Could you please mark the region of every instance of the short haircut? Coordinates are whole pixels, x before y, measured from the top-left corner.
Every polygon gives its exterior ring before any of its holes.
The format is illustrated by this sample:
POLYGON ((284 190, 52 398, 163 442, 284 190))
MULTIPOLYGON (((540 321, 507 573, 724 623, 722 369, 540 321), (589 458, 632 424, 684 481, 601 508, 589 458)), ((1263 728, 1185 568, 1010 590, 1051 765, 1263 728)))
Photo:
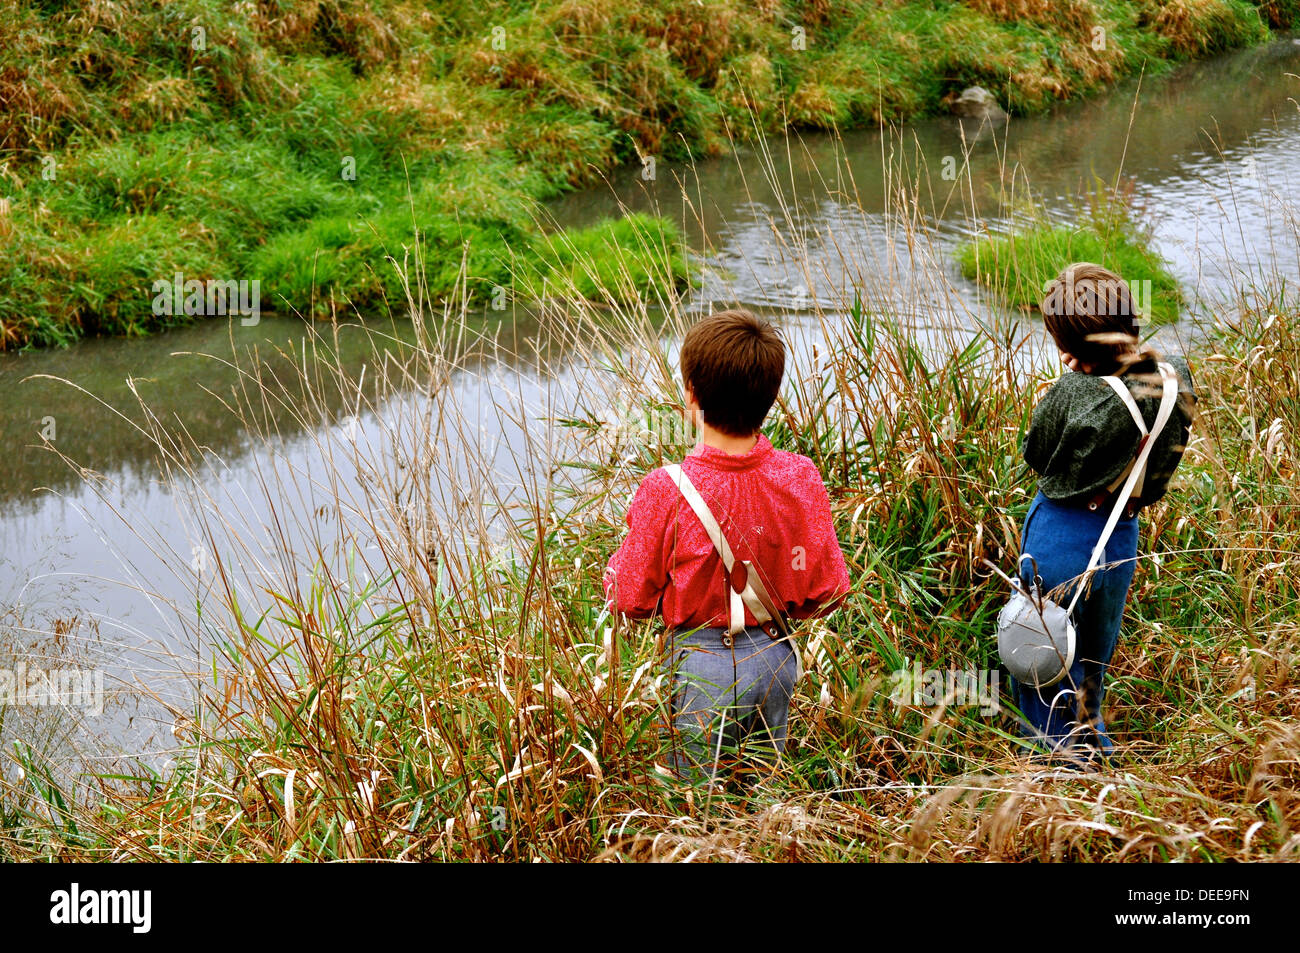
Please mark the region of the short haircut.
POLYGON ((714 313, 692 326, 686 334, 681 353, 681 370, 683 381, 694 395, 706 424, 730 436, 750 436, 758 431, 779 393, 785 366, 785 345, 772 325, 742 308, 714 313))
POLYGON ((1127 285, 1118 275, 1094 263, 1078 262, 1070 265, 1044 287, 1045 295, 1041 307, 1046 326, 1060 349, 1092 367, 1094 374, 1112 374, 1119 370, 1125 355, 1138 350, 1139 340, 1138 320, 1127 285))

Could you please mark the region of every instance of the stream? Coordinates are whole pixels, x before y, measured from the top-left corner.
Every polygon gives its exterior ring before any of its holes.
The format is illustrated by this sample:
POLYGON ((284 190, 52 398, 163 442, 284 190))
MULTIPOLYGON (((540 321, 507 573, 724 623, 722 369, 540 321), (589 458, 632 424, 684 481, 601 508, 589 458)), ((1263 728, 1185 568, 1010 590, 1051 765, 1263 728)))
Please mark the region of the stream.
MULTIPOLYGON (((795 368, 808 358, 806 340, 797 330, 815 302, 833 308, 846 287, 861 287, 871 308, 889 308, 914 326, 953 320, 975 322, 998 309, 958 273, 952 253, 978 218, 994 228, 1007 221, 1000 183, 1026 183, 1050 215, 1071 222, 1094 176, 1122 182, 1191 301, 1185 320, 1160 332, 1163 346, 1174 349, 1237 288, 1282 277, 1291 288, 1300 282, 1295 197, 1300 194, 1300 39, 1288 38, 1142 81, 1126 83, 1093 100, 1063 105, 1047 116, 1012 120, 1006 130, 974 142, 957 179, 942 176, 948 157, 963 165, 961 129, 954 119, 916 121, 899 130, 793 136, 688 166, 661 162, 652 181, 636 168, 617 169, 603 186, 568 194, 547 207, 557 226, 582 226, 629 210, 655 212, 677 220, 703 267, 690 307, 738 304, 781 316, 791 329, 795 368), (919 185, 917 215, 931 237, 919 251, 911 233, 885 212, 899 172, 919 185), (929 261, 962 294, 959 302, 943 301, 934 281, 913 281, 929 261), (800 243, 817 266, 811 275, 798 266, 800 243)), ((94 734, 137 756, 160 756, 174 743, 160 703, 185 706, 186 680, 175 675, 211 666, 211 650, 182 619, 210 596, 210 585, 174 568, 202 564, 208 541, 159 473, 156 447, 138 427, 141 412, 127 380, 160 420, 184 427, 207 452, 220 492, 252 527, 266 516, 259 485, 277 474, 219 399, 240 382, 232 364, 257 351, 275 368, 277 349, 299 349, 304 329, 297 319, 266 317, 254 328, 216 319, 145 339, 89 340, 66 350, 0 356, 0 424, 5 452, 0 458, 0 667, 78 656, 105 670, 117 703, 94 715, 94 734)), ((504 357, 471 363, 450 382, 461 411, 505 451, 524 445, 526 423, 504 420, 496 402, 505 393, 531 408, 562 415, 581 391, 579 368, 567 367, 562 355, 543 373, 529 356, 536 329, 524 316, 501 329, 504 357)), ((327 401, 318 414, 278 419, 283 459, 310 473, 322 464, 314 428, 336 428, 348 409, 327 401)), ((376 350, 411 341, 409 324, 375 319, 339 331, 339 362, 353 373, 376 361, 376 350), (376 327, 389 341, 376 345, 376 327)), ((20 716, 3 724, 4 741, 35 729, 20 716)), ((344 462, 331 477, 345 482, 358 474, 344 462)), ((347 424, 366 434, 373 424, 364 416, 347 424)), ((113 744, 88 754, 109 759, 113 744)))

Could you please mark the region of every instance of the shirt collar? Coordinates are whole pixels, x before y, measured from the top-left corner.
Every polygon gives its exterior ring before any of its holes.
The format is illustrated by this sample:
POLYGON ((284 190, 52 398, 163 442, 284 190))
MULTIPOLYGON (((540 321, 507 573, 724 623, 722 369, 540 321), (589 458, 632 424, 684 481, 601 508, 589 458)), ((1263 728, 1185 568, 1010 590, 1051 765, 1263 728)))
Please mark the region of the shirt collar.
POLYGON ((773 450, 772 445, 766 435, 760 433, 754 446, 746 454, 732 454, 700 442, 687 456, 698 459, 717 469, 732 470, 746 470, 757 466, 764 461, 773 450))

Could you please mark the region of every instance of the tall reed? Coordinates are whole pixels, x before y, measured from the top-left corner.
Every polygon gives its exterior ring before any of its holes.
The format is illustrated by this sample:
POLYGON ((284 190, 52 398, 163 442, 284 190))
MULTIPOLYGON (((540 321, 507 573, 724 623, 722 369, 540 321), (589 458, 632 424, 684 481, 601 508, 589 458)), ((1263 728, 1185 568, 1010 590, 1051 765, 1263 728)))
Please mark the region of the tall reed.
MULTIPOLYGON (((785 323, 796 356, 767 430, 776 446, 809 455, 825 474, 854 589, 844 609, 801 635, 807 673, 795 700, 789 757, 765 784, 705 793, 668 776, 657 624, 624 624, 604 610, 600 572, 623 530, 622 508, 641 476, 687 449, 671 423, 682 410, 671 350, 691 318, 691 301, 670 288, 655 302, 613 292, 585 299, 557 286, 537 301, 538 345, 529 349, 473 331, 465 298, 431 305, 418 246, 400 269, 415 341, 381 340, 363 375, 348 374, 333 357, 342 320, 269 364, 250 361, 226 407, 247 429, 260 480, 240 505, 214 477, 203 448, 142 406, 161 468, 212 553, 213 600, 184 621, 207 651, 195 667, 193 706, 176 712, 181 746, 172 772, 60 793, 56 802, 28 776, 2 788, 3 850, 10 857, 243 860, 336 859, 991 859, 1196 860, 1295 858, 1300 695, 1287 674, 1298 643, 1295 573, 1300 507, 1294 436, 1300 420, 1296 301, 1260 283, 1219 309, 1194 360, 1202 400, 1196 436, 1171 493, 1146 515, 1136 580, 1113 673, 1110 719, 1129 759, 1097 775, 1043 771, 1018 759, 1010 710, 987 716, 951 695, 932 706, 890 693, 895 671, 995 667, 991 623, 1006 594, 981 561, 1011 562, 1033 483, 1017 453, 1047 358, 1039 325, 1014 313, 990 319, 956 286, 909 177, 890 168, 884 246, 855 247, 800 215, 800 196, 784 193, 775 231, 807 290, 807 311, 785 323), (286 420, 312 444, 312 466, 293 465, 280 430, 286 420), (323 408, 349 408, 333 427, 314 427, 323 408)), ((765 151, 765 176, 779 187, 789 157, 765 151)), ((685 188, 683 228, 702 231, 702 211, 685 188)), ((852 210, 856 186, 845 172, 834 197, 852 210)), ((608 260, 584 275, 611 275, 608 260)))

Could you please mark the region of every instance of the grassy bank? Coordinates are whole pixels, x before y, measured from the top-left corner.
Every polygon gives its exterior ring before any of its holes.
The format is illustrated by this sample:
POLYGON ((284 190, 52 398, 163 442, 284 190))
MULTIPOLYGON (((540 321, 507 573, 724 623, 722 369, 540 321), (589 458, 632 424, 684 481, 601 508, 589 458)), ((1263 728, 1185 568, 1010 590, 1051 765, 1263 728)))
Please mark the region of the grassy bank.
POLYGON ((567 188, 591 183, 617 163, 720 153, 734 139, 791 127, 840 129, 940 111, 947 97, 974 83, 988 87, 1013 113, 1032 113, 1137 72, 1255 42, 1297 21, 1293 0, 1115 0, 923 2, 794 2, 549 0, 536 4, 264 0, 238 9, 214 0, 72 4, 4 1, 0 8, 0 348, 66 344, 88 334, 144 334, 192 318, 154 314, 151 286, 158 279, 259 280, 264 309, 322 316, 336 305, 380 312, 401 296, 385 257, 402 262, 420 236, 431 293, 450 296, 463 272, 472 304, 483 309, 507 296, 593 294, 593 284, 574 288, 568 280, 612 258, 631 284, 605 287, 622 296, 686 277, 681 258, 657 266, 681 236, 660 219, 551 237, 539 222, 539 202, 567 188))
POLYGON ((1143 321, 1158 324, 1177 321, 1185 298, 1167 263, 1152 246, 1152 228, 1131 207, 1131 198, 1097 181, 1073 224, 1063 225, 1052 221, 1038 209, 1029 207, 1018 230, 1005 234, 985 234, 958 247, 957 256, 962 275, 993 290, 1004 303, 1028 311, 1037 311, 1042 301, 1045 286, 1072 262, 1087 261, 1105 266, 1127 282, 1143 321))
MULTIPOLYGON (((175 712, 176 764, 159 775, 140 767, 60 786, 38 751, 18 749, 22 772, 0 782, 0 851, 6 858, 232 860, 358 859, 1187 860, 1295 859, 1300 847, 1300 693, 1289 673, 1296 653, 1300 501, 1292 436, 1300 426, 1300 310, 1259 284, 1216 312, 1191 356, 1201 400, 1194 440, 1167 497, 1144 514, 1138 569, 1108 690, 1108 723, 1125 761, 1094 775, 1044 770, 1017 759, 1009 698, 992 714, 950 697, 936 705, 890 698, 893 671, 982 669, 994 664, 992 622, 1007 593, 981 560, 1010 565, 1033 484, 1017 452, 1041 381, 1026 365, 1036 334, 1014 325, 926 333, 886 318, 891 288, 865 283, 818 310, 805 360, 794 367, 766 429, 775 445, 811 456, 825 475, 854 590, 844 610, 801 633, 808 674, 797 690, 788 760, 762 789, 738 783, 711 795, 668 779, 656 623, 620 626, 604 612, 600 573, 622 533, 627 496, 649 468, 680 457, 678 383, 649 308, 633 301, 598 309, 574 300, 548 319, 579 406, 550 414, 502 382, 493 393, 501 422, 538 423, 511 442, 503 477, 494 439, 475 444, 481 409, 461 406, 446 381, 463 368, 442 337, 466 318, 468 305, 411 300, 417 342, 373 366, 364 384, 332 362, 326 340, 301 360, 302 379, 250 367, 230 406, 250 433, 273 522, 229 506, 203 471, 203 446, 151 417, 161 463, 207 539, 224 540, 212 557, 221 597, 189 622, 210 650, 198 667, 195 706, 175 712), (374 429, 350 439, 344 427, 310 431, 325 460, 347 457, 365 478, 341 480, 342 466, 291 475, 265 406, 296 407, 309 420, 325 405, 356 408, 374 429), (327 522, 301 491, 302 479, 329 490, 327 522), (295 543, 281 526, 311 524, 310 545, 295 543)), ((691 320, 670 307, 670 334, 691 320)), ((924 278, 946 282, 941 262, 924 278)))

